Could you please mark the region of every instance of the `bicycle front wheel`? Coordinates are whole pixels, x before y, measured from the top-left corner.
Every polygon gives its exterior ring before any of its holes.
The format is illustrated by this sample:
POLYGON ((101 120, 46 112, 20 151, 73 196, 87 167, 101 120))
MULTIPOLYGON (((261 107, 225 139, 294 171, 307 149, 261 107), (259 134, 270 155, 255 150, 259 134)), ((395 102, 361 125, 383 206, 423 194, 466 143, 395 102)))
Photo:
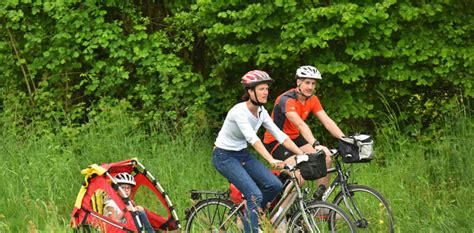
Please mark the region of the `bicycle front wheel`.
POLYGON ((347 214, 343 212, 340 208, 333 204, 325 202, 319 201, 313 201, 306 204, 305 213, 299 210, 293 214, 289 221, 288 232, 322 232, 320 233, 329 232, 335 232, 344 233, 355 232, 355 228, 347 214), (305 222, 303 214, 307 214, 309 225, 305 222))
POLYGON ((243 232, 244 227, 243 224, 244 219, 241 210, 237 210, 235 205, 231 201, 218 198, 211 198, 202 201, 193 206, 187 217, 186 227, 185 228, 186 232, 190 233, 213 232, 243 232))
POLYGON ((394 219, 389 204, 381 194, 372 188, 361 185, 347 185, 349 195, 345 196, 342 191, 339 192, 333 202, 342 209, 349 215, 356 226, 358 231, 369 232, 394 232, 394 219), (346 202, 344 199, 346 196, 346 202))

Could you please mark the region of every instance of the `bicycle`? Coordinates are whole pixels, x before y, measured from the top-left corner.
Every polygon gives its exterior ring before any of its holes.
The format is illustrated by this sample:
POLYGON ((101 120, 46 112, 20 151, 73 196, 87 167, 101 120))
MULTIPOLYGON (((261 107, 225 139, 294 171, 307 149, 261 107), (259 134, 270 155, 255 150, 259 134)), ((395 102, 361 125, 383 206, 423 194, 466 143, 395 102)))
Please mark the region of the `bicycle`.
MULTIPOLYGON (((308 192, 300 188, 299 181, 296 175, 298 165, 294 166, 286 165, 282 172, 290 175, 285 183, 284 188, 279 199, 274 201, 275 204, 269 212, 269 217, 272 228, 276 229, 284 220, 288 215, 288 232, 355 232, 355 227, 346 214, 338 207, 331 203, 320 201, 305 202, 305 197, 308 192), (295 191, 296 195, 290 195, 295 191), (287 201, 287 205, 281 205, 287 201)), ((244 198, 241 203, 236 203, 232 202, 229 195, 230 191, 221 192, 197 190, 191 190, 191 198, 198 202, 189 209, 186 210, 186 221, 185 231, 190 233, 199 232, 243 232, 245 222, 244 213, 246 202, 244 198), (201 196, 205 196, 204 200, 201 196)))
POLYGON ((352 171, 348 169, 345 171, 340 161, 342 156, 339 150, 333 149, 331 152, 335 162, 335 167, 328 169, 326 173, 337 173, 336 177, 331 183, 327 189, 321 186, 318 189, 313 195, 313 200, 318 200, 327 201, 329 197, 333 193, 337 186, 340 186, 340 190, 336 195, 332 203, 336 205, 349 215, 352 221, 356 226, 358 231, 377 232, 394 232, 394 219, 390 206, 381 193, 370 187, 364 185, 360 185, 356 183, 350 183, 349 179, 352 171))

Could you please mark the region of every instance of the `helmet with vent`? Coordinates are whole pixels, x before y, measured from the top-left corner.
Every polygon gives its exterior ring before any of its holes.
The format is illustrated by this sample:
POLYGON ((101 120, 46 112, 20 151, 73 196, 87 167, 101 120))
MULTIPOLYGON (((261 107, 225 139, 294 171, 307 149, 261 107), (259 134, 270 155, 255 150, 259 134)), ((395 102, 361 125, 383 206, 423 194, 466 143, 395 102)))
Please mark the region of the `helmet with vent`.
POLYGON ((270 77, 265 71, 257 70, 253 70, 248 72, 243 76, 242 75, 241 81, 242 85, 247 88, 252 88, 259 84, 264 83, 272 83, 274 80, 270 78, 270 77))
POLYGON ((296 72, 296 76, 294 76, 298 79, 322 79, 321 75, 318 69, 312 66, 302 66, 298 68, 296 72))
POLYGON ((134 177, 130 174, 126 172, 123 172, 118 174, 113 178, 115 178, 118 184, 131 184, 129 185, 135 186, 136 184, 134 177))

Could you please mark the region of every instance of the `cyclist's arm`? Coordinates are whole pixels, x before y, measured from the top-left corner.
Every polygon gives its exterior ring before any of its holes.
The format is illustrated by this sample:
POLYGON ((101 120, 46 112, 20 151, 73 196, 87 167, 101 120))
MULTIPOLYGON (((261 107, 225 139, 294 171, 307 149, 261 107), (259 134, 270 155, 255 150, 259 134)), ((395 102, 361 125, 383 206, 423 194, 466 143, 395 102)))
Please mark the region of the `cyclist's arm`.
POLYGON ((304 153, 288 136, 282 131, 278 128, 272 120, 271 120, 267 122, 265 127, 269 127, 267 129, 274 135, 278 142, 279 142, 286 148, 295 154, 302 154, 304 153), (276 136, 279 135, 281 136, 276 136))
POLYGON ((286 148, 295 154, 303 154, 303 151, 279 128, 278 128, 266 111, 262 117, 265 117, 264 120, 263 124, 269 131, 277 140, 280 143, 286 148))
POLYGON ((331 134, 333 136, 338 139, 342 138, 344 135, 344 134, 337 125, 327 114, 324 110, 320 110, 315 114, 324 126, 331 134))
POLYGON ((303 154, 304 153, 290 138, 286 138, 284 142, 282 144, 283 146, 294 153, 294 154, 299 155, 303 154))
POLYGON ((266 149, 263 144, 261 140, 258 140, 253 144, 252 145, 257 152, 266 160, 273 166, 274 166, 278 168, 283 168, 284 164, 282 161, 274 159, 271 155, 266 149))
POLYGON ((117 213, 116 209, 112 206, 106 206, 104 209, 104 215, 116 221, 119 221, 122 217, 123 215, 119 213, 117 213))
POLYGON ((288 120, 295 126, 296 126, 300 133, 307 142, 311 145, 313 145, 316 140, 312 133, 310 128, 309 127, 301 118, 296 112, 287 112, 285 114, 288 120))

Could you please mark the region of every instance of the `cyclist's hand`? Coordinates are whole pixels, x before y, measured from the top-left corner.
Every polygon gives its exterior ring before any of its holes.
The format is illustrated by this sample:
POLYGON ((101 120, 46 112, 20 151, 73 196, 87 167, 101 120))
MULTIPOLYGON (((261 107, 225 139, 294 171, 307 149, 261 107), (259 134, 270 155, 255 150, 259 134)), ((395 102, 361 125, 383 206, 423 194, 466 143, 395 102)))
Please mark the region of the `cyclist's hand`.
POLYGON ((320 146, 316 146, 314 147, 316 151, 317 152, 321 150, 322 150, 326 153, 324 154, 331 154, 328 148, 324 146, 318 145, 320 146))
POLYGON ((274 168, 279 169, 283 169, 285 165, 285 162, 284 162, 280 160, 272 159, 270 162, 270 163, 273 169, 274 168))
POLYGON ((139 211, 144 211, 144 208, 141 206, 136 206, 136 209, 139 211))

